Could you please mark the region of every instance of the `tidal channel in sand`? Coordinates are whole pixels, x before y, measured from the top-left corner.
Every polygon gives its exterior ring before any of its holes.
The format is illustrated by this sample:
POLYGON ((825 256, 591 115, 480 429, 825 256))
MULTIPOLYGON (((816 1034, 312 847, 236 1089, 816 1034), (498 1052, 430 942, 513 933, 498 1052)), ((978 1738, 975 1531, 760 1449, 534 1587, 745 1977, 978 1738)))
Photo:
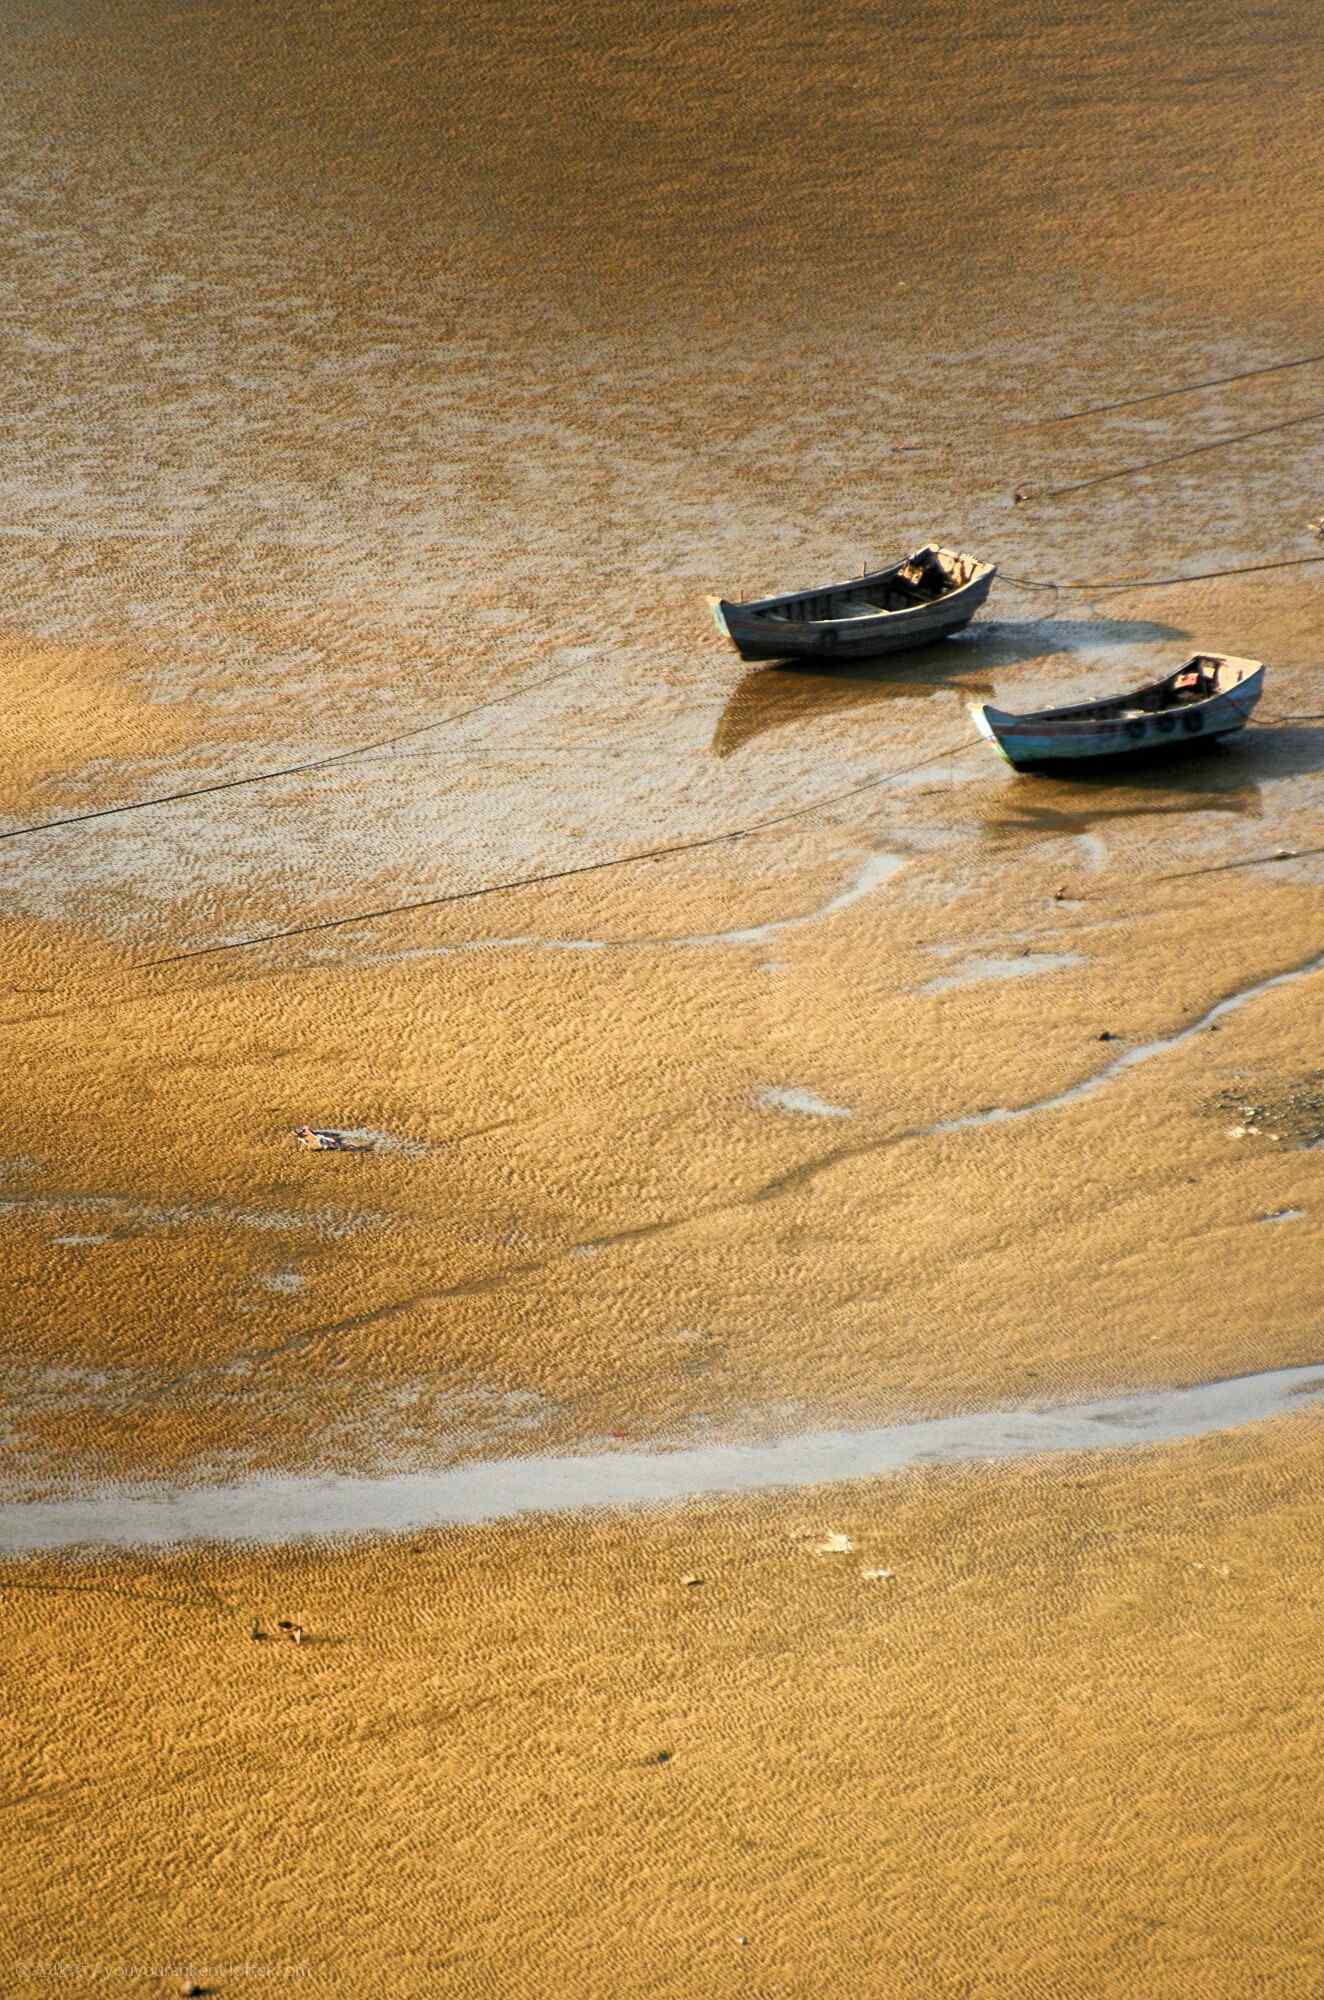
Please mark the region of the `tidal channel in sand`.
POLYGON ((0 1508, 0 1544, 13 1553, 161 1549, 197 1541, 266 1545, 489 1523, 521 1515, 554 1515, 876 1479, 911 1468, 1156 1446, 1241 1426, 1293 1411, 1324 1392, 1323 1364, 1188 1387, 1061 1406, 971 1413, 854 1432, 812 1433, 760 1444, 713 1440, 643 1453, 617 1450, 559 1458, 534 1454, 368 1477, 261 1477, 233 1486, 109 1488, 0 1508))

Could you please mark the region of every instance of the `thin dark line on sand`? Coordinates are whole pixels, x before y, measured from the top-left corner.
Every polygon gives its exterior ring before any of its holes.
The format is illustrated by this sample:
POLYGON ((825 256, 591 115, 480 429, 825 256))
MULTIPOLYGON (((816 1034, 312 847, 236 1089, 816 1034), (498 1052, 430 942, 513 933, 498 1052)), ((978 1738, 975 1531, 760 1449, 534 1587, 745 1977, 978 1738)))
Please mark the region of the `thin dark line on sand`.
POLYGON ((999 571, 1003 581, 1024 588, 1047 591, 1137 591, 1178 586, 1195 582, 1324 563, 1324 554, 1316 556, 1276 560, 1271 562, 1217 569, 1206 572, 1151 578, 1114 579, 1098 581, 1056 581, 1028 579, 999 571))
POLYGON ((316 759, 133 802, 129 802, 1 831, 0 842, 241 788, 249 787, 286 777, 318 771, 382 750, 513 700, 566 677, 575 668, 567 667, 552 675, 454 713, 393 736, 316 759))
POLYGON ((139 962, 132 970, 154 970, 186 961, 418 911, 449 906, 530 887, 559 882, 609 870, 682 855, 748 838, 777 828, 890 783, 928 765, 960 753, 982 739, 974 736, 923 757, 914 763, 745 826, 557 870, 331 918, 327 918, 198 947, 157 959, 139 962))
POLYGON ((1312 412, 1239 433, 1225 435, 1162 457, 1118 468, 1084 480, 1030 494, 1030 500, 1052 499, 1092 489, 1103 484, 1167 466, 1190 458, 1324 420, 1324 407, 1312 412))
POLYGON ((1324 854, 1324 846, 1280 853, 1158 875, 1151 879, 1158 882, 1180 881, 1191 878, 1314 857, 1324 854))
POLYGON ((1297 369, 1324 361, 1324 352, 1185 385, 1146 392, 1139 395, 1036 420, 1031 427, 1047 427, 1079 420, 1085 417, 1133 408, 1150 402, 1193 394, 1207 389, 1297 369))

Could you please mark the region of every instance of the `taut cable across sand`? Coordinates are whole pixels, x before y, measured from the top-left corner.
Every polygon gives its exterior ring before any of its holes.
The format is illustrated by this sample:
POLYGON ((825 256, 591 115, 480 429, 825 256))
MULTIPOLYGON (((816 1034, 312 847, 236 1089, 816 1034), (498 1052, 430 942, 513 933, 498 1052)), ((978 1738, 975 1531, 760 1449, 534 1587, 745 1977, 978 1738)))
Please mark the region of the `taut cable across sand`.
POLYGON ((1038 420, 1036 427, 1044 427, 1076 421, 1089 416, 1134 408, 1146 403, 1193 394, 1209 388, 1224 386, 1324 362, 1324 352, 1171 388, 1159 389, 1117 401, 1091 406, 1038 420))
POLYGON ((1023 497, 1030 502, 1056 498, 1086 490, 1139 473, 1159 468, 1199 455, 1270 435, 1324 421, 1324 407, 1304 414, 1240 433, 1227 434, 1153 460, 1122 467, 1070 484, 1040 491, 1028 490, 1023 497))
POLYGON ((570 665, 553 674, 434 721, 422 724, 393 736, 319 758, 231 780, 225 780, 140 801, 124 803, 0 832, 0 840, 10 840, 38 833, 174 803, 328 768, 440 729, 533 692, 567 676, 574 668, 570 665))
POLYGON ((1069 591, 1105 591, 1142 590, 1168 587, 1231 576, 1254 574, 1274 570, 1324 563, 1323 555, 1277 560, 1272 562, 1223 568, 1204 572, 1155 578, 1112 579, 1100 581, 1068 581, 1064 582, 1018 577, 1000 569, 999 574, 1002 582, 1036 590, 1069 591))
POLYGON ((981 740, 977 735, 946 747, 907 766, 744 827, 590 863, 371 910, 321 920, 195 948, 142 964, 138 969, 153 970, 188 960, 410 912, 457 904, 527 887, 537 886, 683 854, 743 839, 778 827, 886 785, 921 768, 970 748, 981 740))

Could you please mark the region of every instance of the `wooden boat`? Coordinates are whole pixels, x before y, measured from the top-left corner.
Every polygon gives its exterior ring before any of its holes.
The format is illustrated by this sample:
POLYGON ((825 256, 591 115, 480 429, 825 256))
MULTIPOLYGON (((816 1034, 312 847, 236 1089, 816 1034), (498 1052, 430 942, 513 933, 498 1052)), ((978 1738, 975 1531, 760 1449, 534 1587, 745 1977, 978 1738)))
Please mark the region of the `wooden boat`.
POLYGON ((978 729, 1018 769, 1147 755, 1216 740, 1244 727, 1263 690, 1264 664, 1239 657, 1200 654, 1161 680, 1114 698, 1018 715, 987 705, 970 708, 978 729))
POLYGON ((867 658, 932 642, 967 624, 986 599, 997 567, 967 554, 930 544, 891 567, 845 582, 743 603, 708 597, 718 629, 747 661, 802 659, 841 662, 867 658))

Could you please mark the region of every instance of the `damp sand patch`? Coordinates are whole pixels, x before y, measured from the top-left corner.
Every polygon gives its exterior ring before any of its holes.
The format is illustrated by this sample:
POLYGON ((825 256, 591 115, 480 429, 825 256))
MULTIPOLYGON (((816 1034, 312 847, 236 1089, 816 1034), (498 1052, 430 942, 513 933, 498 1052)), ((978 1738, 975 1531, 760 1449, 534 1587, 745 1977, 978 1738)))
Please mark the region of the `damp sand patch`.
MULTIPOLYGON (((107 1483, 118 1435, 141 1436, 164 1418, 185 1418, 190 1441, 171 1462, 158 1459, 148 1485, 202 1490, 235 1486, 274 1476, 355 1476, 367 1468, 375 1478, 438 1470, 521 1449, 549 1450, 561 1407, 541 1391, 421 1372, 394 1382, 377 1378, 323 1381, 311 1416, 306 1385, 262 1378, 261 1361, 241 1352, 215 1358, 210 1368, 163 1382, 158 1371, 140 1366, 0 1363, 0 1401, 4 1414, 0 1493, 14 1507, 78 1495, 89 1475, 107 1483)), ((141 1458, 127 1475, 131 1483, 141 1476, 141 1458)))
MULTIPOLYGON (((1075 952, 1051 953, 1026 952, 1016 956, 973 955, 960 960, 947 972, 936 976, 915 989, 917 996, 933 995, 981 983, 1027 979, 1069 969, 1083 962, 1083 955, 1075 952)), ((955 947, 939 947, 935 955, 946 958, 954 955, 955 947)))
POLYGON ((821 1118, 839 1119, 851 1117, 853 1113, 849 1108, 829 1103, 807 1088, 796 1086, 765 1086, 754 1092, 754 1102, 759 1108, 821 1118))
MULTIPOLYGON (((260 1232, 311 1233, 324 1240, 341 1240, 362 1231, 387 1227, 392 1219, 382 1212, 319 1208, 300 1211, 243 1209, 216 1202, 171 1205, 144 1203, 125 1196, 84 1192, 12 1195, 0 1198, 0 1216, 106 1217, 116 1236, 211 1224, 260 1232)), ((94 1244, 107 1240, 107 1233, 64 1230, 51 1240, 65 1246, 94 1244)))
POLYGON ((297 1294, 305 1288, 307 1281, 302 1274, 293 1270, 283 1269, 261 1275, 257 1282, 264 1290, 280 1295, 287 1296, 297 1294))

